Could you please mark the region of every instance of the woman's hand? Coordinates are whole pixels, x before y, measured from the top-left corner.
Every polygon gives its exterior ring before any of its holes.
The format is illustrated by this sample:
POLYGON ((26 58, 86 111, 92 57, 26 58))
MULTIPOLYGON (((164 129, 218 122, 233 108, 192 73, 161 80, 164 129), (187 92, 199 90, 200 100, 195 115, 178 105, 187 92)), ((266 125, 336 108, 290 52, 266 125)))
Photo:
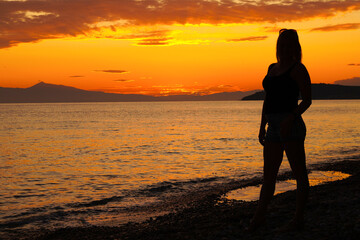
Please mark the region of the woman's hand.
POLYGON ((280 126, 280 134, 282 138, 286 138, 290 135, 293 124, 295 117, 295 115, 293 114, 289 114, 282 122, 280 126))
POLYGON ((259 141, 262 146, 264 146, 265 142, 265 135, 266 133, 265 128, 260 128, 259 134, 258 139, 259 137, 259 141))

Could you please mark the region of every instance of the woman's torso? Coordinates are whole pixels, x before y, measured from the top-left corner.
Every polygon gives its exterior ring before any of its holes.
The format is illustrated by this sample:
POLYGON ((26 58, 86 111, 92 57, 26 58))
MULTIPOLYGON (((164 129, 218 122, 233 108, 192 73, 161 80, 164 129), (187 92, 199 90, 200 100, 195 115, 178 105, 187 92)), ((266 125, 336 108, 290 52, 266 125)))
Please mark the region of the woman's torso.
POLYGON ((266 93, 265 102, 264 108, 265 114, 280 113, 284 113, 291 112, 297 107, 298 103, 299 93, 299 89, 297 84, 295 80, 291 76, 291 72, 296 64, 294 64, 284 71, 283 72, 279 71, 280 74, 270 70, 275 66, 275 64, 271 64, 268 73, 265 77, 262 84, 264 89, 266 93))

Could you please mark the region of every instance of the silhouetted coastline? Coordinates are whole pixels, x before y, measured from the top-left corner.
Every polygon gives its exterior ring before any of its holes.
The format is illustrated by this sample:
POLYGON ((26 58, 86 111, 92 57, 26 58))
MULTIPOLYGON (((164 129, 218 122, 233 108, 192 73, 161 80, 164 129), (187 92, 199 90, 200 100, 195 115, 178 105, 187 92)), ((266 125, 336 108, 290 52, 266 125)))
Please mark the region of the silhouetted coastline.
MULTIPOLYGON (((312 99, 319 100, 340 99, 360 99, 360 86, 347 86, 332 84, 326 84, 320 83, 322 84, 312 84, 312 99)), ((259 91, 251 95, 245 97, 241 100, 263 100, 265 96, 264 91, 259 91)))
MULTIPOLYGON (((0 103, 42 103, 65 102, 144 102, 167 101, 226 101, 249 100, 263 100, 264 96, 263 91, 256 90, 243 92, 239 91, 235 92, 226 92, 204 95, 179 95, 161 96, 157 97, 153 96, 138 94, 124 94, 108 93, 96 91, 89 91, 67 86, 50 84, 42 82, 28 88, 6 88, 0 87, 0 103)), ((312 84, 313 99, 360 99, 360 86, 348 86, 329 84, 312 84)))

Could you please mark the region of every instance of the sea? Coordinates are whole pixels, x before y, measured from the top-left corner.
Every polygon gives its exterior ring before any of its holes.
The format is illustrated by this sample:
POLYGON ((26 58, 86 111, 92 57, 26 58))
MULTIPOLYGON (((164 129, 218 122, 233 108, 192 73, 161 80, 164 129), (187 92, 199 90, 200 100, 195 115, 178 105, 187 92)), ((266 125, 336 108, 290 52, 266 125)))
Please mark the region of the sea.
MULTIPOLYGON (((137 102, 83 103, 42 103, 0 104, 0 228, 4 231, 10 231, 42 228, 53 229, 71 226, 117 226, 129 222, 142 221, 149 217, 168 213, 189 204, 198 194, 234 181, 247 181, 261 177, 262 171, 262 148, 257 139, 261 115, 262 101, 201 101, 196 102, 137 102)), ((312 105, 303 115, 307 128, 307 137, 305 143, 308 166, 359 156, 360 144, 360 100, 314 100, 312 105)), ((291 170, 285 156, 280 172, 291 170)))

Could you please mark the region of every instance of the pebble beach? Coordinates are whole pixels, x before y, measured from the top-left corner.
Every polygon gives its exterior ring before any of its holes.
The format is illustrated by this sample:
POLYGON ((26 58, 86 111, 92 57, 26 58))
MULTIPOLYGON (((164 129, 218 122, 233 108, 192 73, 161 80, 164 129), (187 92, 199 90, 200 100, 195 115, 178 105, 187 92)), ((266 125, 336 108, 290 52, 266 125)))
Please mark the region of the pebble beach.
MULTIPOLYGON (((311 187, 307 209, 305 229, 300 231, 279 232, 279 228, 287 224, 294 214, 296 191, 289 191, 276 195, 270 205, 266 223, 254 233, 247 233, 246 228, 256 208, 257 201, 246 202, 244 201, 230 200, 224 197, 227 192, 239 187, 239 183, 228 184, 220 189, 213 189, 203 193, 189 204, 173 212, 161 216, 149 218, 142 222, 132 222, 119 226, 108 227, 104 226, 72 227, 57 229, 43 229, 34 231, 8 232, 0 237, 7 239, 39 239, 43 240, 58 239, 140 239, 220 239, 224 240, 247 239, 358 239, 360 232, 360 156, 309 166, 309 171, 319 170, 324 171, 338 171, 352 175, 345 179, 311 187)), ((259 184, 260 179, 254 179, 249 182, 242 182, 242 187, 259 184)), ((291 178, 291 173, 285 173, 277 177, 282 180, 291 178)))

